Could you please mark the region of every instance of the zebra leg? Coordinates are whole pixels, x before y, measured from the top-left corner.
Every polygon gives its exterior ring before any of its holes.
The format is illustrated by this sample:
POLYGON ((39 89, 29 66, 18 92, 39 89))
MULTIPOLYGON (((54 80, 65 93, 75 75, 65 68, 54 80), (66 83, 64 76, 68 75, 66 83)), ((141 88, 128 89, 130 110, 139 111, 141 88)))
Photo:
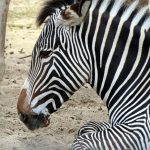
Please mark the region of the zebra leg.
POLYGON ((106 128, 110 128, 110 124, 109 124, 105 122, 100 123, 96 122, 93 122, 91 121, 89 122, 83 126, 79 129, 77 137, 78 136, 82 136, 84 134, 96 132, 102 131, 108 129, 106 128))
MULTIPOLYGON (((87 133, 83 132, 84 130, 83 131, 84 127, 79 133, 81 135, 77 137, 74 142, 72 146, 71 150, 149 150, 149 144, 147 140, 149 135, 149 131, 147 131, 147 127, 145 125, 145 121, 141 122, 141 120, 138 122, 134 122, 127 124, 116 125, 106 129, 96 132, 93 130, 94 132, 93 132, 87 128, 85 131, 87 131, 87 133)), ((95 128, 96 127, 92 128, 95 129, 95 128)), ((98 128, 101 129, 101 128, 102 127, 98 128)))

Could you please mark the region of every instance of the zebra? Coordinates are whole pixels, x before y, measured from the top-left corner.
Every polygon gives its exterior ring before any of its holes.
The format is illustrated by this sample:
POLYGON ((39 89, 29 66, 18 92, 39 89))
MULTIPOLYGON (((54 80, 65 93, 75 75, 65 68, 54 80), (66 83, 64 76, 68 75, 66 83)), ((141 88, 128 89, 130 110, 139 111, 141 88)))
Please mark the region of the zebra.
POLYGON ((90 84, 104 102, 108 108, 109 118, 109 123, 89 122, 80 128, 78 134, 71 147, 71 150, 125 150, 129 149, 134 150, 149 150, 150 148, 150 62, 150 16, 148 10, 148 5, 138 8, 139 1, 136 0, 127 5, 125 0, 52 0, 46 2, 41 10, 37 19, 37 25, 40 26, 43 24, 43 29, 37 41, 33 50, 30 70, 27 78, 25 81, 18 99, 17 108, 20 119, 31 131, 39 128, 48 126, 50 123, 50 115, 58 109, 65 102, 81 87, 86 83, 90 84))

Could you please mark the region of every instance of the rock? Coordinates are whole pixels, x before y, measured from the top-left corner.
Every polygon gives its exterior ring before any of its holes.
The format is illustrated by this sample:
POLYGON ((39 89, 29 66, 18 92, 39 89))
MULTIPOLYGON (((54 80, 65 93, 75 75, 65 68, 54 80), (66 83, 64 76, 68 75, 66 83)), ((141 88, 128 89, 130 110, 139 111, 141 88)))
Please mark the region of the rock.
POLYGON ((17 51, 21 54, 24 54, 25 53, 23 48, 21 49, 19 50, 21 51, 17 51))
POLYGON ((12 51, 8 53, 11 55, 13 55, 15 53, 12 51))
POLYGON ((70 134, 75 132, 75 130, 73 129, 71 129, 67 132, 70 134))
POLYGON ((13 132, 9 129, 6 129, 5 133, 9 135, 12 135, 13 132))
POLYGON ((100 106, 98 109, 98 111, 102 111, 103 110, 100 106))
POLYGON ((76 118, 74 117, 69 117, 74 120, 76 118))
POLYGON ((84 88, 89 88, 90 90, 91 86, 89 84, 86 84, 85 83, 84 88))
POLYGON ((10 42, 9 47, 12 48, 12 44, 10 42))
POLYGON ((16 84, 17 83, 16 80, 11 81, 16 84))

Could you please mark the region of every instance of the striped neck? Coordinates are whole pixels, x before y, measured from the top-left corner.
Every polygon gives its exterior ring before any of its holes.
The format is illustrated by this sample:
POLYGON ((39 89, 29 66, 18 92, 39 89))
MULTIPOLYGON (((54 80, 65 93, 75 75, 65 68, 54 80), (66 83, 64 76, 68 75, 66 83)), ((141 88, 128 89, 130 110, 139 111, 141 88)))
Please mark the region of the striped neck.
MULTIPOLYGON (((107 103, 107 107, 111 107, 115 102, 121 98, 124 99, 129 91, 134 89, 136 90, 134 86, 138 87, 142 81, 140 79, 143 72, 140 72, 141 69, 145 69, 142 66, 138 67, 141 63, 145 68, 148 60, 149 48, 149 40, 148 34, 150 25, 149 23, 150 19, 148 13, 147 15, 148 5, 138 10, 138 1, 135 1, 128 6, 125 5, 122 0, 114 1, 105 0, 103 1, 95 1, 93 2, 88 15, 83 25, 81 25, 83 42, 87 50, 90 57, 89 61, 91 69, 90 80, 89 82, 101 97, 107 103), (131 81, 135 81, 132 85, 131 81), (142 50, 144 46, 144 51, 142 50)), ((145 79, 147 76, 145 73, 145 79)))

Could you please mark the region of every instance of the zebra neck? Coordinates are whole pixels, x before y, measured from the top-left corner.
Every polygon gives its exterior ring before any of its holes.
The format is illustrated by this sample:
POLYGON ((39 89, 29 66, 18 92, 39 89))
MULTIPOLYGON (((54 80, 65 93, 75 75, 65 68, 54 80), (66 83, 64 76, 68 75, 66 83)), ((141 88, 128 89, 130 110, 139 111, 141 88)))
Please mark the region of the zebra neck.
MULTIPOLYGON (((91 85, 101 97, 106 102, 108 106, 113 105, 121 97, 125 100, 125 96, 129 90, 134 90, 140 85, 141 81, 140 79, 143 72, 140 72, 141 69, 145 70, 147 69, 147 65, 149 53, 149 38, 148 40, 149 25, 146 12, 148 7, 144 7, 138 11, 137 9, 138 1, 134 1, 130 6, 126 8, 121 1, 110 1, 104 0, 104 1, 95 5, 93 4, 89 10, 89 14, 84 23, 82 29, 82 36, 84 45, 86 49, 89 54, 90 74, 90 78, 89 82, 91 85), (135 84, 135 85, 131 83, 131 77, 135 84), (135 82, 138 80, 139 78, 139 82, 135 82), (142 50, 144 46, 144 51, 142 50), (138 65, 141 63, 143 65, 138 65), (113 101, 113 104, 110 103, 113 101)), ((147 71, 144 75, 145 79, 147 78, 147 71)), ((144 89, 147 85, 145 83, 144 89)), ((134 100, 137 98, 133 98, 134 100)))

